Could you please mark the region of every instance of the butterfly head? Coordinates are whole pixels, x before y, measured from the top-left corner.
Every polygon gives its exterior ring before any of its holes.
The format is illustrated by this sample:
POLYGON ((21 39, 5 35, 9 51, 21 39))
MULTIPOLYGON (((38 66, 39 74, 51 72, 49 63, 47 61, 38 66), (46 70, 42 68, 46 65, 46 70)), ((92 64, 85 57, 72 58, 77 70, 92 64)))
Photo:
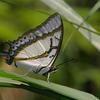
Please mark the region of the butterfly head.
POLYGON ((10 47, 11 47, 11 43, 13 42, 9 41, 7 42, 0 42, 0 46, 2 49, 0 52, 0 57, 2 57, 6 62, 6 63, 10 65, 13 61, 13 56, 11 56, 11 53, 14 51, 9 51, 10 47))

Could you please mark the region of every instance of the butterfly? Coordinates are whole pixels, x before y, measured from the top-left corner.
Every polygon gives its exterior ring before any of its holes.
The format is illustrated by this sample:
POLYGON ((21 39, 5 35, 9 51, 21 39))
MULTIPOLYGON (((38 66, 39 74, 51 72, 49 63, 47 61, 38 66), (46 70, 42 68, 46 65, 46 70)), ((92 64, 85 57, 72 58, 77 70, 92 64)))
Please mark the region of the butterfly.
POLYGON ((51 72, 55 71, 57 69, 54 67, 54 63, 59 53, 61 46, 63 38, 63 23, 61 17, 58 13, 56 13, 54 14, 47 18, 48 19, 41 24, 35 28, 30 30, 26 32, 16 40, 13 41, 9 43, 9 47, 7 51, 5 52, 6 58, 6 63, 9 65, 13 64, 17 67, 23 66, 23 67, 28 69, 32 69, 32 71, 38 74, 42 75, 46 75, 51 72))

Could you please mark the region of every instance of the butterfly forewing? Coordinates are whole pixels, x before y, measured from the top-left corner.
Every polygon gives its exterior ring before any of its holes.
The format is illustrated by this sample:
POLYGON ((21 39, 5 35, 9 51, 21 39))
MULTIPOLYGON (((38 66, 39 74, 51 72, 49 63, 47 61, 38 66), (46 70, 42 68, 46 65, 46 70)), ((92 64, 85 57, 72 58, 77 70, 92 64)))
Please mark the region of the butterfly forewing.
POLYGON ((12 44, 13 50, 15 54, 14 55, 14 61, 16 65, 16 66, 20 67, 21 66, 29 68, 27 69, 32 68, 33 71, 41 74, 48 73, 57 56, 60 49, 61 44, 62 40, 63 32, 63 27, 62 22, 60 16, 61 15, 55 14, 50 17, 42 24, 35 29, 31 31, 30 31, 25 34, 12 44), (15 52, 14 50, 15 48, 15 52))

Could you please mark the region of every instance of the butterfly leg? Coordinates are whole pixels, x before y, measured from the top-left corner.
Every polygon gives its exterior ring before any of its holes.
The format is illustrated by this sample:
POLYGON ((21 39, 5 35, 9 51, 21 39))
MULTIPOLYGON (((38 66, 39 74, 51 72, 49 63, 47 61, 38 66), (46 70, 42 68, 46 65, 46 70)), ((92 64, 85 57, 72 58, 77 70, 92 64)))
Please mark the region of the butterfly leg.
POLYGON ((15 61, 14 62, 15 67, 18 67, 15 61))
POLYGON ((47 81, 49 84, 50 74, 52 73, 48 73, 47 77, 47 81))

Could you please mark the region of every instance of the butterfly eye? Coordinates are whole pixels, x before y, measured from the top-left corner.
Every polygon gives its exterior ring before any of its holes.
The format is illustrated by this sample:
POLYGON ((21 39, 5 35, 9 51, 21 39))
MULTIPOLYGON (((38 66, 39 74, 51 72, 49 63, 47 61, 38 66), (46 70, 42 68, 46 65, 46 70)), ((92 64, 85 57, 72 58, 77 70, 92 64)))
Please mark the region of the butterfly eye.
POLYGON ((14 51, 10 51, 9 53, 11 57, 12 56, 14 55, 14 51))

